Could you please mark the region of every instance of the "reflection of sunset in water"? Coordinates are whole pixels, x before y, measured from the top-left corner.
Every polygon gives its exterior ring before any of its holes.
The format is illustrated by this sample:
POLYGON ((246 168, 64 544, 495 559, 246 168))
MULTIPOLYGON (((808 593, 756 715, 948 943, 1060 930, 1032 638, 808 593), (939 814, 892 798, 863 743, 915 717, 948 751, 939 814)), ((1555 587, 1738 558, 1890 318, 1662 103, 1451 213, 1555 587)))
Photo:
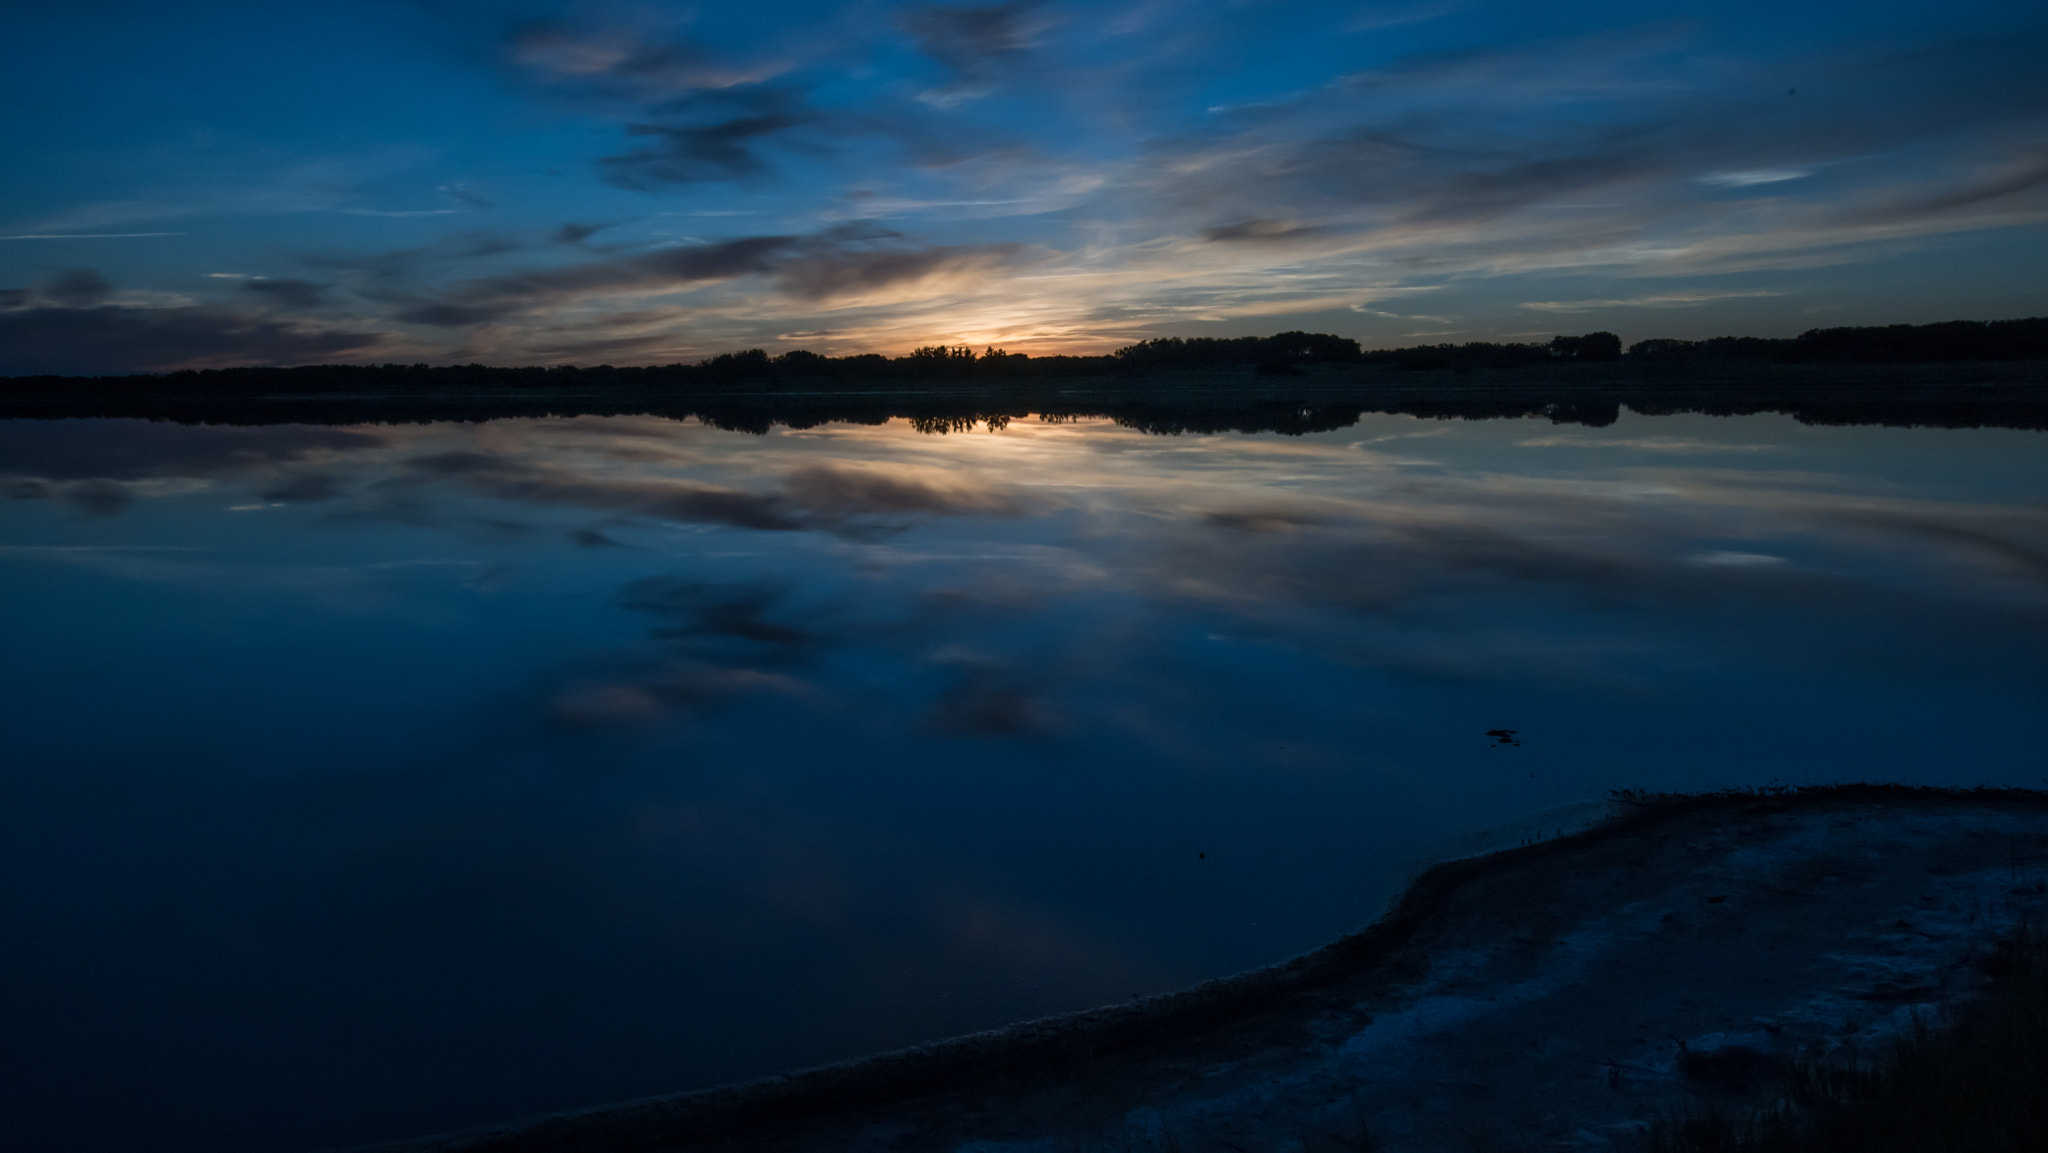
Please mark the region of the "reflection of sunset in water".
POLYGON ((2030 725, 2048 685, 2048 485, 2034 432, 1811 428, 1781 418, 1625 417, 1610 427, 1375 416, 1316 435, 1152 436, 1095 418, 919 432, 903 420, 738 434, 646 417, 260 429, 95 421, 0 423, 0 576, 12 613, 4 695, 8 731, 9 961, 10 1080, 65 1104, 77 1085, 251 1118, 238 1149, 341 1143, 721 1081, 1156 991, 1292 955, 1374 917, 1421 845, 1622 787, 1677 788, 1848 778, 2040 784, 2030 725))

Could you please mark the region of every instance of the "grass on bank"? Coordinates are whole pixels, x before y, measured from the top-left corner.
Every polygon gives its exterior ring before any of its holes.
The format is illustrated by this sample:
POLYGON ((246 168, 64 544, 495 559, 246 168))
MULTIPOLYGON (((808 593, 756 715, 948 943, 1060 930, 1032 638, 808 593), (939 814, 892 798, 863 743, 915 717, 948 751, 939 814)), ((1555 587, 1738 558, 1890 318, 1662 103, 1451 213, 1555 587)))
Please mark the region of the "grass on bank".
POLYGON ((1654 1127, 1649 1140, 1652 1153, 1992 1153, 2048 1151, 2048 946, 2025 928, 1983 960, 1989 983, 1982 997, 1945 1011, 1937 1027, 1917 1021, 1912 1032, 1898 1039, 1888 1061, 1846 1067, 1820 1059, 1804 1059, 1793 1065, 1788 1097, 1743 1121, 1713 1114, 1680 1118, 1654 1127))

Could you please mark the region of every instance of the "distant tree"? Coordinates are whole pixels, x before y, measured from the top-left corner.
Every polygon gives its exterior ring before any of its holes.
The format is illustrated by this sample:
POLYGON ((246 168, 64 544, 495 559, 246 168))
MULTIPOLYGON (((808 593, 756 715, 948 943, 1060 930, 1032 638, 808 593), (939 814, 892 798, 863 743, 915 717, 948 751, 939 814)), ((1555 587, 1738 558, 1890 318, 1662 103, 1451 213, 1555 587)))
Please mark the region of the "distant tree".
POLYGON ((1629 346, 1627 354, 1631 359, 1654 360, 1669 360, 1683 358, 1693 347, 1692 342, 1677 339, 1663 338, 1643 340, 1629 346))
POLYGON ((1620 339, 1614 332, 1598 331, 1580 336, 1576 359, 1588 361, 1609 361, 1618 360, 1622 353, 1622 344, 1620 339))
POLYGON ((1577 336, 1557 336, 1550 342, 1549 351, 1553 358, 1580 361, 1608 361, 1620 359, 1621 353, 1621 343, 1619 337, 1613 333, 1601 331, 1577 336))
POLYGON ((753 377, 768 376, 771 372, 771 362, 765 350, 754 348, 735 353, 723 353, 703 363, 703 367, 713 375, 722 376, 753 377))

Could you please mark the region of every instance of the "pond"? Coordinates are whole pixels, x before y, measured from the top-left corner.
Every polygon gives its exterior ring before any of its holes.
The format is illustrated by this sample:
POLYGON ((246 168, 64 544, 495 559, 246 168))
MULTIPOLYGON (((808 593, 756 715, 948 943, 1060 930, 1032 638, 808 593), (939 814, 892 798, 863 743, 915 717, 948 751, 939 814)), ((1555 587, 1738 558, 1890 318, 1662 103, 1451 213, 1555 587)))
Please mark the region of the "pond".
POLYGON ((733 1080, 1149 994, 1282 959, 1366 924, 1445 840, 1554 809, 1561 824, 1613 791, 1854 780, 2041 785, 2048 777, 2048 441, 2035 431, 1810 427, 1784 417, 1639 416, 1604 426, 1378 415, 1314 434, 1151 435, 1102 419, 836 424, 751 435, 649 416, 400 425, 228 427, 117 420, 0 421, 0 584, 9 659, 0 666, 0 907, 11 943, 0 955, 0 1127, 38 1150, 278 1150, 362 1142, 733 1080))

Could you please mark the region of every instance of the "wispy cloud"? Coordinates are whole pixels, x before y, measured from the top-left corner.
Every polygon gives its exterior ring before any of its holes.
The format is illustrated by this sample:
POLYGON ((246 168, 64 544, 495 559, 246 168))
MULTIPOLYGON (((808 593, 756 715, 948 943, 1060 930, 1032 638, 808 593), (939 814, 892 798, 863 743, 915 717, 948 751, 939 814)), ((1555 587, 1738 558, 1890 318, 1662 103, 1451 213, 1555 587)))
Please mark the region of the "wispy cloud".
POLYGON ((1713 173, 1700 178, 1701 183, 1715 187, 1738 188, 1800 180, 1812 175, 1810 171, 1794 168, 1760 169, 1713 173))
POLYGON ((1785 291, 1766 289, 1741 290, 1688 290, 1649 294, 1626 298, 1613 298, 1567 301, 1538 301, 1520 303, 1521 308, 1549 312, 1582 312, 1618 308, 1679 308, 1699 306, 1725 300, 1786 295, 1785 291))

